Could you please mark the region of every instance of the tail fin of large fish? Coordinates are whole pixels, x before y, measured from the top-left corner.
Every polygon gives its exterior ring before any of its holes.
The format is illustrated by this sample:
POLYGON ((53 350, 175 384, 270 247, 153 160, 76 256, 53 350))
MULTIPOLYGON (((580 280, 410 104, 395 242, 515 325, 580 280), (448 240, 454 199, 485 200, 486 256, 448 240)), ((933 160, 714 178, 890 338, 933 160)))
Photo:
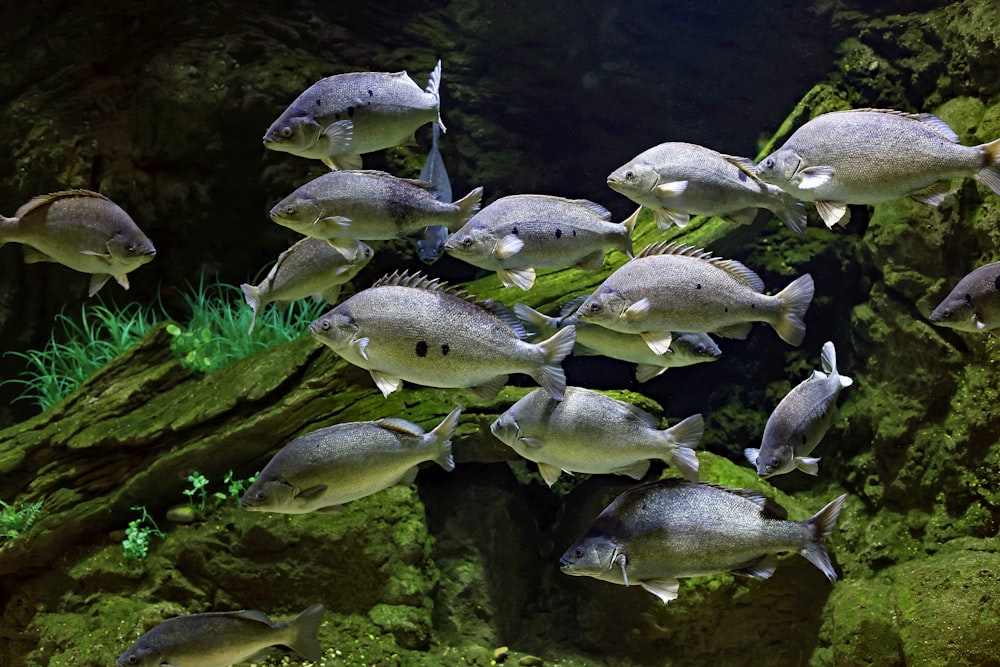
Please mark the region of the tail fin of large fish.
POLYGON ((988 187, 995 193, 1000 195, 1000 138, 977 147, 985 151, 987 156, 985 165, 980 169, 976 175, 977 179, 988 187))
POLYGON ((317 637, 318 630, 324 619, 325 607, 318 603, 309 607, 286 624, 294 635, 284 644, 310 661, 316 662, 321 659, 323 652, 317 637))
POLYGON ((455 221, 457 224, 452 231, 455 231, 463 226, 480 208, 483 191, 482 185, 474 189, 464 197, 454 203, 459 207, 460 214, 455 221))
POLYGON ((573 348, 576 336, 575 326, 568 326, 558 331, 551 337, 537 344, 543 355, 542 363, 532 376, 541 386, 547 390, 553 399, 558 401, 562 400, 566 385, 565 373, 561 365, 562 360, 569 355, 573 348))
POLYGON ((831 582, 836 582, 837 576, 829 558, 826 548, 826 540, 836 525, 840 512, 847 495, 843 494, 830 502, 812 517, 803 522, 812 532, 812 540, 800 553, 824 573, 831 582))
POLYGON ((695 414, 685 419, 672 427, 661 432, 671 440, 672 448, 671 461, 688 481, 697 482, 699 478, 699 462, 694 449, 699 443, 704 431, 704 422, 701 414, 695 414))
POLYGON ((248 335, 252 335, 257 317, 261 306, 260 299, 260 288, 247 284, 241 284, 240 286, 245 298, 246 303, 252 308, 253 316, 248 335))
POLYGON ((462 406, 458 406, 448 414, 440 424, 424 436, 426 438, 440 445, 441 452, 438 457, 434 459, 441 467, 450 472, 455 469, 455 465, 452 453, 451 441, 459 422, 459 418, 462 411, 462 406))
POLYGON ((446 128, 443 123, 440 116, 440 87, 442 66, 440 58, 430 75, 428 84, 424 91, 433 95, 437 102, 438 114, 437 124, 439 125, 442 132, 446 132, 446 128))
POLYGON ((781 304, 778 321, 773 323, 772 326, 781 338, 788 343, 796 346, 800 345, 804 337, 806 329, 804 321, 804 315, 810 304, 814 294, 814 281, 810 274, 805 274, 794 281, 776 295, 781 304))

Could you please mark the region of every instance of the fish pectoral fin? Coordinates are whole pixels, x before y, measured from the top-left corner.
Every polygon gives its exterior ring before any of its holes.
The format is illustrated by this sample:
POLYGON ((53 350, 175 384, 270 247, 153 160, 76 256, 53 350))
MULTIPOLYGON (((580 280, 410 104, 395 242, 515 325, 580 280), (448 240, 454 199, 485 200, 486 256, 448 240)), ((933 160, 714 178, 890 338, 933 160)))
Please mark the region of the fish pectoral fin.
POLYGON ((747 338, 753 326, 753 322, 743 322, 723 327, 714 331, 713 333, 726 338, 740 339, 741 340, 747 338))
POLYGON ((676 224, 677 226, 682 228, 686 226, 690 220, 690 216, 685 213, 664 208, 653 209, 654 219, 657 225, 660 230, 668 230, 672 224, 676 224))
POLYGON ((971 317, 971 321, 976 325, 977 330, 982 330, 986 328, 986 324, 982 320, 978 313, 974 313, 971 317))
POLYGON ((381 392, 386 396, 400 389, 402 385, 402 381, 400 378, 381 371, 373 370, 369 370, 370 374, 381 392))
POLYGON ((648 460, 643 460, 613 471, 616 474, 627 476, 636 480, 642 479, 648 471, 650 464, 648 460))
POLYGON ((93 274, 89 283, 88 296, 94 296, 104 285, 111 277, 110 274, 93 274))
POLYGON ((542 439, 534 437, 526 436, 520 436, 517 438, 517 442, 524 445, 526 448, 533 449, 537 449, 542 447, 544 443, 542 439))
POLYGON ((327 485, 317 485, 303 490, 296 494, 295 498, 308 500, 320 497, 327 489, 327 485))
POLYGON ((845 225, 849 219, 847 216, 848 212, 846 203, 820 200, 815 202, 816 207, 819 214, 828 228, 832 228, 838 224, 845 225))
POLYGON ((760 452, 760 449, 756 448, 745 448, 743 451, 744 455, 749 462, 756 468, 760 452))
POLYGON ((827 184, 833 177, 835 173, 835 168, 830 166, 820 165, 807 167, 799 172, 799 180, 797 187, 802 190, 812 190, 827 184))
POLYGON ((318 140, 324 143, 328 158, 338 164, 338 169, 343 168, 360 169, 360 155, 357 167, 340 166, 353 140, 354 124, 352 120, 344 119, 332 123, 323 130, 318 140))
POLYGON ((562 469, 547 463, 543 463, 539 462, 538 465, 539 472, 546 483, 549 487, 552 487, 562 473, 562 469))
POLYGON ((493 400, 507 382, 509 376, 505 375, 501 375, 496 377, 481 385, 469 388, 469 391, 478 398, 482 400, 493 400))
POLYGON ((498 241, 493 250, 494 257, 498 259, 506 259, 518 253, 524 246, 524 241, 516 235, 512 234, 508 234, 498 241))
POLYGON ((794 459, 795 466, 803 472, 814 476, 818 476, 818 463, 821 458, 795 456, 794 459))
POLYGON ((118 284, 122 287, 127 290, 130 288, 129 281, 126 273, 120 274, 113 274, 112 276, 118 284))
POLYGON ((732 570, 733 574, 754 578, 766 579, 771 577, 777 568, 778 562, 777 556, 773 554, 767 554, 741 567, 732 570))
POLYGON ((370 340, 369 338, 366 337, 352 340, 350 344, 357 354, 367 361, 368 357, 366 350, 370 340))
POLYGON ((404 419, 391 417, 377 420, 376 423, 381 427, 402 434, 418 437, 422 436, 426 433, 423 428, 415 424, 404 419))
POLYGON ((642 588, 661 599, 665 605, 678 597, 679 585, 679 581, 675 579, 658 578, 654 579, 644 580, 640 582, 642 588))
MULTIPOLYGON (((329 232, 341 231, 349 229, 352 223, 352 219, 344 216, 334 216, 319 217, 313 224, 329 232)), ((345 239, 343 243, 350 243, 355 251, 347 258, 352 259, 357 255, 356 241, 352 240, 345 239)))
POLYGON ((110 263, 113 259, 112 255, 108 252, 103 253, 89 250, 81 250, 78 254, 92 256, 100 258, 110 263))
POLYGON ((655 195, 660 198, 666 198, 675 197, 683 193, 687 189, 689 181, 685 180, 680 181, 674 181, 661 184, 654 188, 655 195))
POLYGON ((650 310, 650 302, 648 298, 645 297, 633 303, 623 311, 620 317, 629 322, 636 322, 647 316, 650 310))
POLYGON ((523 269, 501 269, 497 271, 497 275, 502 284, 506 287, 516 286, 527 292, 533 285, 537 274, 533 268, 525 268, 523 269))
POLYGON ((669 347, 672 340, 672 336, 671 332, 665 331, 647 331, 640 334, 641 338, 645 341, 647 345, 655 354, 660 355, 664 354, 669 351, 669 347))

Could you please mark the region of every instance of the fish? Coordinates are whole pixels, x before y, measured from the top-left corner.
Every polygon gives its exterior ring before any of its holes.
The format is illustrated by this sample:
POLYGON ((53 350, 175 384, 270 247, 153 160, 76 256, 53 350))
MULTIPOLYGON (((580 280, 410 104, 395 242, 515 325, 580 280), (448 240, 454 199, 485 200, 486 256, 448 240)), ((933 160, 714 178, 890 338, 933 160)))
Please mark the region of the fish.
POLYGON ((335 305, 343 286, 368 264, 374 255, 374 250, 364 242, 356 241, 352 260, 322 240, 307 237, 300 240, 282 253, 263 281, 255 286, 245 283, 240 285, 247 304, 253 309, 253 318, 248 334, 252 334, 260 310, 268 303, 277 303, 280 307, 311 296, 335 305))
POLYGON ((87 295, 94 296, 111 277, 125 289, 129 289, 128 273, 153 259, 156 253, 154 245, 125 211, 106 196, 89 190, 74 189, 37 196, 19 208, 11 219, 0 215, 0 246, 12 241, 23 244, 25 263, 55 262, 80 272, 92 274, 87 295))
POLYGON ((498 199, 481 210, 449 238, 445 246, 447 253, 480 268, 496 272, 504 287, 516 286, 524 290, 530 289, 535 281, 535 268, 563 268, 572 266, 594 270, 602 268, 606 249, 616 249, 631 257, 633 220, 623 223, 611 223, 611 213, 602 206, 587 200, 574 200, 544 195, 512 195, 498 199))
POLYGON ((687 480, 698 480, 698 460, 694 450, 702 436, 704 428, 702 415, 696 414, 667 429, 661 429, 657 418, 629 403, 615 399, 593 390, 567 386, 562 401, 556 401, 543 389, 534 390, 519 400, 492 423, 490 429, 493 435, 527 459, 536 463, 545 482, 551 487, 563 472, 601 474, 614 473, 640 480, 649 470, 649 459, 661 459, 674 465, 687 480))
POLYGON ((420 463, 433 460, 448 472, 454 470, 451 442, 462 410, 460 405, 450 412, 437 427, 428 432, 416 424, 400 418, 385 418, 373 421, 343 423, 312 431, 291 441, 275 454, 241 498, 241 505, 247 510, 292 514, 303 514, 341 505, 371 495, 396 484, 409 485, 415 480, 420 463))
POLYGON ((322 604, 314 604, 288 622, 275 623, 260 611, 248 610, 200 613, 177 617, 163 621, 141 637, 118 658, 115 664, 119 667, 224 667, 256 658, 273 646, 285 646, 310 661, 319 661, 323 655, 316 633, 323 621, 325 608, 322 604))
POLYGON ((523 304, 517 303, 512 307, 518 319, 530 330, 549 336, 561 327, 572 324, 576 327, 576 342, 572 354, 579 356, 603 356, 637 364, 635 372, 636 380, 641 383, 651 380, 670 368, 682 367, 717 360, 722 354, 721 349, 708 334, 692 332, 672 332, 672 340, 667 353, 655 354, 638 334, 624 333, 581 321, 572 314, 588 296, 583 296, 566 303, 559 318, 547 316, 523 304))
POLYGON ((960 280, 944 300, 931 313, 929 320, 936 325, 948 327, 962 331, 987 331, 996 335, 1000 327, 1000 261, 978 267, 960 280))
POLYGON ((756 467, 758 475, 765 478, 789 472, 797 468, 808 474, 817 475, 819 459, 809 456, 824 436, 837 415, 836 402, 841 390, 853 384, 852 378, 838 374, 835 347, 829 340, 823 346, 821 356, 823 371, 815 370, 811 376, 799 384, 783 397, 769 417, 764 431, 760 448, 748 448, 744 450, 745 457, 756 467))
POLYGON ((675 479, 664 479, 632 488, 621 494, 603 510, 583 537, 567 549, 560 560, 562 572, 574 576, 587 576, 625 586, 635 583, 667 604, 678 596, 679 578, 707 575, 728 571, 753 578, 769 578, 777 566, 776 553, 795 551, 815 565, 833 583, 837 577, 826 548, 826 540, 835 526, 846 495, 835 498, 813 516, 803 521, 788 521, 786 510, 756 490, 730 488, 675 479))
POLYGON ((659 228, 664 231, 674 224, 684 228, 692 215, 716 216, 740 224, 751 224, 760 208, 770 211, 795 233, 802 233, 807 223, 804 204, 778 187, 764 182, 755 175, 755 164, 751 159, 723 154, 703 146, 680 142, 668 142, 648 149, 614 171, 606 179, 610 188, 640 205, 632 217, 636 218, 644 207, 650 209, 659 228))
MULTIPOLYGON (((452 202, 453 195, 449 177, 442 158, 438 145, 440 130, 437 123, 432 123, 432 144, 418 179, 433 184, 437 200, 447 203, 452 202)), ((443 225, 432 225, 425 228, 423 238, 416 241, 416 247, 418 258, 426 264, 433 264, 443 255, 449 232, 447 227, 443 225)))
POLYGON ((356 72, 333 75, 314 83, 296 98, 269 127, 263 138, 265 148, 323 161, 330 169, 361 169, 363 154, 399 145, 410 139, 418 128, 428 122, 435 122, 445 131, 440 115, 441 60, 432 71, 427 87, 422 90, 405 72, 356 72))
POLYGON ((479 186, 455 203, 442 202, 435 198, 433 185, 424 181, 399 178, 384 172, 370 170, 330 171, 301 186, 274 206, 269 214, 272 221, 306 236, 326 240, 349 258, 356 247, 354 240, 383 240, 394 239, 421 232, 427 226, 439 224, 457 230, 478 211, 483 190, 479 186))
POLYGON ((928 113, 908 113, 894 110, 866 108, 825 113, 807 122, 790 136, 783 145, 757 164, 756 173, 761 180, 776 185, 795 197, 815 203, 818 212, 828 227, 847 223, 848 204, 874 204, 907 197, 932 206, 938 206, 950 190, 950 179, 957 177, 974 177, 996 194, 1000 194, 1000 139, 975 146, 963 146, 955 132, 942 120, 928 113))
POLYGON ((426 386, 448 388, 469 388, 480 398, 494 397, 506 382, 509 373, 524 373, 532 377, 557 400, 562 397, 566 381, 560 361, 571 352, 575 338, 575 328, 569 325, 538 344, 526 342, 527 333, 508 308, 496 302, 479 301, 439 280, 417 273, 395 272, 349 298, 310 324, 310 334, 350 363, 369 371, 378 388, 385 396, 401 387, 403 380, 426 386))
POLYGON ((731 338, 746 338, 754 321, 764 321, 771 325, 782 339, 792 345, 800 345, 805 335, 804 315, 813 298, 814 284, 810 273, 799 277, 774 296, 763 295, 763 281, 752 271, 737 261, 713 257, 709 252, 681 244, 665 242, 648 246, 635 258, 613 272, 574 314, 579 320, 626 333, 639 333, 654 353, 661 354, 669 349, 674 331, 707 332, 731 338))

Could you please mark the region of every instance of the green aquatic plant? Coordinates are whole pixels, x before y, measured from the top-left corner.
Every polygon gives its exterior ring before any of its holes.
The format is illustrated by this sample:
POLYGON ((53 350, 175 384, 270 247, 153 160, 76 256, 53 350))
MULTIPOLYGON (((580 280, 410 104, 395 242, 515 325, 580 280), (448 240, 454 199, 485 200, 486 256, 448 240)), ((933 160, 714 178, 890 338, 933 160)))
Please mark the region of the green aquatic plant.
POLYGON ((42 501, 22 504, 18 506, 12 505, 0 500, 0 538, 14 539, 26 533, 34 522, 37 514, 42 505, 42 501))
POLYGON ((129 523, 125 532, 126 536, 122 543, 124 558, 131 560, 141 560, 147 556, 152 536, 156 536, 163 540, 165 536, 144 506, 132 506, 132 510, 141 512, 141 516, 129 523))
POLYGON ((245 492, 256 480, 257 474, 245 479, 239 479, 235 478, 233 470, 229 470, 223 478, 223 482, 226 486, 229 497, 234 499, 239 500, 245 492))
POLYGON ((191 487, 181 492, 187 496, 192 508, 196 512, 204 512, 207 502, 207 493, 208 479, 203 475, 196 471, 187 477, 188 481, 191 483, 191 487))

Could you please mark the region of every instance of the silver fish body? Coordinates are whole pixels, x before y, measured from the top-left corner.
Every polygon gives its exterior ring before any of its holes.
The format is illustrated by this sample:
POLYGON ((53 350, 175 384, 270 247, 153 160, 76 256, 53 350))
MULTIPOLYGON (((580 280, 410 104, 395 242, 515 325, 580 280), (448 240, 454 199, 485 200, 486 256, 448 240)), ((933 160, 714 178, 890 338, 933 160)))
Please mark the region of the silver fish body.
POLYGON ((960 280, 944 300, 934 309, 929 318, 932 323, 962 331, 986 331, 995 332, 1000 329, 1000 261, 978 267, 960 280))
POLYGON ((374 256, 373 248, 362 242, 354 241, 355 247, 350 259, 325 241, 308 237, 300 240, 282 253, 263 281, 256 285, 240 284, 246 301, 253 311, 254 317, 248 333, 252 333, 260 311, 268 302, 283 305, 308 297, 321 298, 331 305, 335 303, 343 285, 351 280, 374 256))
POLYGON ((813 375, 796 386, 780 401, 768 419, 759 449, 747 448, 744 453, 761 477, 768 477, 789 472, 797 468, 809 474, 817 475, 819 459, 809 456, 824 436, 837 415, 836 402, 840 392, 853 383, 852 378, 838 374, 835 349, 832 342, 826 342, 823 347, 821 356, 823 371, 815 370, 813 375))
POLYGON ((637 364, 635 373, 637 381, 641 383, 651 380, 670 368, 682 367, 717 360, 722 354, 721 350, 708 334, 689 332, 673 332, 669 350, 661 354, 656 354, 638 334, 625 333, 581 321, 572 315, 586 296, 568 303, 561 317, 549 317, 523 304, 515 304, 514 310, 519 319, 532 331, 537 331, 546 338, 563 326, 572 325, 576 326, 576 342, 573 353, 578 356, 603 356, 637 364))
POLYGON ((506 308, 490 302, 477 302, 437 281, 418 275, 392 274, 346 300, 310 325, 311 334, 350 363, 368 370, 384 395, 400 388, 403 380, 426 386, 450 388, 471 388, 480 396, 494 396, 506 381, 508 373, 526 373, 558 399, 565 388, 565 376, 559 362, 572 351, 575 334, 573 326, 563 329, 547 340, 536 344, 525 342, 526 332, 506 308))
MULTIPOLYGON (((440 201, 448 203, 452 202, 453 195, 449 177, 440 152, 438 144, 440 130, 438 123, 432 123, 432 144, 421 171, 420 180, 431 183, 434 187, 436 198, 440 201)), ((448 228, 443 225, 433 225, 425 228, 423 238, 416 241, 416 247, 418 258, 426 264, 433 264, 443 255, 445 244, 449 235, 448 228)))
POLYGON ((666 479, 641 485, 619 495, 598 517, 582 539, 567 549, 561 559, 563 572, 624 585, 637 583, 666 603, 677 597, 678 579, 729 571, 762 579, 771 576, 777 564, 775 554, 788 551, 798 552, 819 568, 831 582, 837 579, 824 543, 835 526, 845 495, 834 499, 811 518, 801 522, 789 521, 783 508, 756 491, 693 483, 676 479, 666 479))
POLYGON ((446 252, 477 267, 496 272, 506 288, 515 285, 526 290, 532 286, 537 268, 563 268, 573 266, 597 269, 602 266, 606 249, 616 249, 630 256, 632 252, 631 234, 633 221, 627 223, 610 223, 610 213, 600 205, 586 200, 575 200, 543 195, 514 195, 501 198, 485 207, 449 238, 445 246, 446 252))
POLYGON ((494 421, 490 426, 492 434, 523 457, 536 463, 546 483, 551 487, 562 472, 599 474, 614 473, 640 479, 648 472, 649 459, 661 459, 676 466, 688 480, 698 481, 698 460, 694 451, 704 431, 701 414, 694 415, 667 429, 661 429, 657 419, 629 403, 617 400, 590 389, 567 387, 563 399, 557 402, 542 389, 536 390, 523 397, 494 421))
POLYGON ((241 499, 243 507, 250 510, 294 514, 306 513, 346 503, 375 493, 396 484, 407 484, 415 480, 419 463, 432 460, 448 471, 454 470, 451 443, 461 412, 461 407, 455 409, 433 430, 426 432, 419 426, 402 419, 390 418, 373 421, 344 423, 316 430, 299 437, 284 446, 263 469, 241 499))
POLYGON ((717 216, 741 224, 751 224, 760 208, 771 211, 795 232, 801 233, 807 223, 803 204, 779 188, 761 181, 755 174, 753 160, 726 155, 702 146, 680 142, 667 142, 649 149, 614 171, 607 178, 608 186, 643 207, 651 210, 660 229, 668 229, 672 223, 684 228, 692 215, 717 216))
POLYGON ((92 274, 89 290, 91 297, 112 277, 127 290, 129 286, 127 274, 154 258, 156 252, 152 243, 125 211, 105 196, 88 190, 70 190, 35 197, 17 210, 13 218, 0 217, 0 246, 8 242, 24 243, 25 263, 55 262, 84 273, 92 274))
MULTIPOLYGON (((477 188, 456 203, 441 202, 434 196, 432 183, 398 178, 381 171, 351 171, 329 172, 301 186, 273 207, 269 215, 273 221, 304 235, 325 240, 336 246, 341 239, 366 240, 381 240, 394 239, 421 232, 426 226, 443 225, 453 229, 459 228, 478 210, 483 188, 477 188)), ((348 253, 353 243, 347 243, 343 252, 348 253)))
POLYGON ((737 261, 715 258, 705 251, 682 245, 661 243, 647 248, 635 258, 613 272, 574 314, 579 320, 622 332, 640 334, 652 350, 658 354, 668 351, 673 332, 711 332, 727 337, 746 338, 754 321, 763 321, 771 325, 782 339, 793 345, 801 344, 805 331, 803 316, 812 299, 814 287, 810 274, 802 275, 775 296, 763 295, 763 283, 757 275, 737 261))
POLYGON ((168 619, 147 632, 116 660, 117 667, 157 667, 164 665, 183 667, 225 667, 248 660, 271 646, 286 646, 312 662, 320 660, 322 653, 316 634, 323 620, 324 606, 316 603, 288 622, 276 623, 260 612, 251 610, 201 613, 168 619))
POLYGON ((271 125, 263 137, 264 146, 269 149, 321 160, 332 169, 361 169, 361 154, 399 145, 410 139, 416 129, 426 123, 436 121, 444 129, 440 119, 440 92, 441 64, 439 60, 425 89, 421 89, 405 72, 357 72, 334 75, 320 80, 302 92, 271 125))
POLYGON ((757 164, 756 173, 763 180, 779 187, 797 198, 815 202, 822 219, 830 227, 846 219, 846 204, 872 204, 907 197, 935 206, 940 204, 950 187, 949 179, 956 177, 975 177, 996 193, 1000 195, 1000 139, 977 146, 963 146, 949 126, 931 114, 915 114, 879 109, 859 109, 822 114, 809 121, 792 134, 781 147, 757 164))

